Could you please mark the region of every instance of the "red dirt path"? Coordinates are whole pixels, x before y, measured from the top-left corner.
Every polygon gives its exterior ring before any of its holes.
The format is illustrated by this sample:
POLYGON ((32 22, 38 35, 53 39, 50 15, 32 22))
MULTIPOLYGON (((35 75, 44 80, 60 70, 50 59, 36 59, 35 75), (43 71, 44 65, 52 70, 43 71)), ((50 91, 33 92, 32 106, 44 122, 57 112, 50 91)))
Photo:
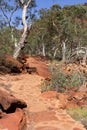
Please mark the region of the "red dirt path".
POLYGON ((40 86, 44 78, 38 75, 34 74, 28 75, 30 74, 21 74, 19 75, 12 76, 10 75, 4 75, 6 76, 1 75, 0 78, 0 87, 3 88, 3 87, 9 91, 15 96, 18 98, 22 99, 26 102, 28 106, 25 110, 27 118, 27 130, 85 130, 85 129, 82 124, 79 123, 74 120, 67 114, 65 110, 60 109, 61 102, 54 96, 53 98, 45 98, 42 96, 41 95, 40 86))

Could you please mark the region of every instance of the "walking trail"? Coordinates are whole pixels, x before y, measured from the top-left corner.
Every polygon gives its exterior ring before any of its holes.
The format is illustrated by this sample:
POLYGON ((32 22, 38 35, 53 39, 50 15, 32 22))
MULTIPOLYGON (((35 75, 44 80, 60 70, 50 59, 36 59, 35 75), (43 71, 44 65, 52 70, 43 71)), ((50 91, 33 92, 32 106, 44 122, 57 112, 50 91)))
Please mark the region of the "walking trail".
POLYGON ((4 77, 3 83, 9 86, 10 86, 9 90, 12 94, 18 98, 23 99, 27 104, 27 108, 25 110, 27 118, 27 130, 85 130, 85 129, 82 124, 79 123, 81 122, 77 122, 70 117, 66 112, 65 110, 59 109, 59 105, 61 105, 61 103, 58 99, 54 98, 49 99, 41 96, 41 92, 40 88, 43 78, 37 75, 33 74, 29 75, 30 74, 20 74, 22 75, 18 75, 14 76, 8 75, 4 77))

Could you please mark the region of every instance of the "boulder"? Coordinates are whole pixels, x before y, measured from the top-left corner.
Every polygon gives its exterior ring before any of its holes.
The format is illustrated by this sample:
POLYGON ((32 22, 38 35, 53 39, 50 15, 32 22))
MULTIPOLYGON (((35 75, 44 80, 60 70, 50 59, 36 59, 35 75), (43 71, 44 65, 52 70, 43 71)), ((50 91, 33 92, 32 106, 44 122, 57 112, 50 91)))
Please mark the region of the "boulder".
POLYGON ((25 130, 26 128, 26 118, 25 114, 22 109, 19 108, 18 107, 14 113, 7 114, 5 113, 1 115, 0 116, 0 130, 25 130))
POLYGON ((0 106, 2 110, 8 113, 14 112, 16 108, 23 108, 27 107, 27 104, 22 100, 18 99, 12 95, 6 92, 7 91, 0 90, 0 106))
POLYGON ((12 57, 13 56, 6 55, 5 57, 5 61, 10 64, 14 64, 12 65, 18 67, 16 68, 21 68, 23 65, 17 60, 12 57))
MULTIPOLYGON (((3 57, 2 60, 2 65, 6 67, 8 69, 10 69, 10 72, 14 72, 19 73, 22 71, 23 64, 21 63, 17 60, 12 57, 12 56, 7 55, 3 57)), ((3 69, 4 69, 4 68, 3 67, 3 69)), ((2 71, 3 71, 3 70, 2 69, 2 71)))
POLYGON ((41 96, 45 98, 51 99, 52 98, 58 98, 58 93, 55 91, 46 91, 42 93, 41 92, 41 96))
POLYGON ((30 68, 31 68, 35 67, 37 71, 37 74, 43 77, 48 80, 52 77, 51 76, 48 66, 45 61, 42 60, 38 57, 30 57, 28 58, 27 59, 26 64, 28 64, 30 68))

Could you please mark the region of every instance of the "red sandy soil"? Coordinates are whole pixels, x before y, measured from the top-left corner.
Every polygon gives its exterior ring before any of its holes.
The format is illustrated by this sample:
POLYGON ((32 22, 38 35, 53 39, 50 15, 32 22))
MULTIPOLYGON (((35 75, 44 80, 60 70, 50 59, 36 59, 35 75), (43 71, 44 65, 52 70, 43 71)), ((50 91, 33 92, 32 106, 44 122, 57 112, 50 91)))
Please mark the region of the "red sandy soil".
POLYGON ((8 91, 15 96, 20 99, 22 99, 26 102, 28 106, 25 110, 25 111, 27 118, 27 130, 85 130, 85 129, 82 124, 79 123, 74 120, 67 114, 65 110, 61 109, 60 110, 61 103, 59 99, 55 97, 57 97, 57 93, 55 92, 49 92, 49 94, 41 94, 40 87, 41 83, 43 82, 44 78, 36 74, 22 74, 18 75, 0 75, 0 88, 4 88, 8 91), (51 97, 50 95, 51 93, 51 97))
MULTIPOLYGON (((41 85, 45 78, 46 79, 50 79, 50 74, 49 74, 47 66, 48 62, 45 62, 40 59, 39 62, 37 60, 39 59, 30 57, 31 58, 27 59, 27 65, 29 62, 29 66, 32 67, 36 67, 38 73, 27 74, 29 73, 14 75, 0 75, 0 88, 8 91, 17 98, 20 99, 24 100, 27 104, 27 108, 25 108, 25 112, 27 117, 27 129, 25 130, 86 130, 83 125, 79 122, 78 122, 73 119, 67 114, 65 108, 70 104, 67 104, 68 99, 69 100, 76 99, 79 101, 79 96, 78 96, 74 93, 71 92, 71 96, 67 96, 66 94, 60 94, 56 92, 48 91, 50 92, 41 93, 41 85), (73 97, 74 94, 74 99, 73 97)), ((65 71, 70 72, 72 67, 71 65, 69 69, 69 67, 64 69, 65 71)), ((72 104, 71 105, 72 107, 72 104)))

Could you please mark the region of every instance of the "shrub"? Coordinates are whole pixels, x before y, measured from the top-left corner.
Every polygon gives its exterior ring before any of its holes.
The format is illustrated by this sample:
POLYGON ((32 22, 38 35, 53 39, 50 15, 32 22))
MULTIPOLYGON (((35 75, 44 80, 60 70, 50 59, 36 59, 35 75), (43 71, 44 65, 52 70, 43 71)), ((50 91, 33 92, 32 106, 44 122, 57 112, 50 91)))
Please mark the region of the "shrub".
POLYGON ((49 83, 49 81, 46 81, 42 84, 44 84, 42 88, 44 90, 42 91, 53 90, 61 92, 66 92, 70 90, 70 89, 77 90, 78 90, 80 86, 84 84, 85 80, 85 78, 82 73, 78 71, 79 72, 72 71, 74 72, 70 72, 72 73, 70 74, 65 73, 62 69, 57 68, 55 69, 52 65, 51 69, 52 77, 49 83))
POLYGON ((76 109, 71 109, 67 110, 67 113, 74 119, 81 122, 87 130, 87 108, 74 108, 76 109))

